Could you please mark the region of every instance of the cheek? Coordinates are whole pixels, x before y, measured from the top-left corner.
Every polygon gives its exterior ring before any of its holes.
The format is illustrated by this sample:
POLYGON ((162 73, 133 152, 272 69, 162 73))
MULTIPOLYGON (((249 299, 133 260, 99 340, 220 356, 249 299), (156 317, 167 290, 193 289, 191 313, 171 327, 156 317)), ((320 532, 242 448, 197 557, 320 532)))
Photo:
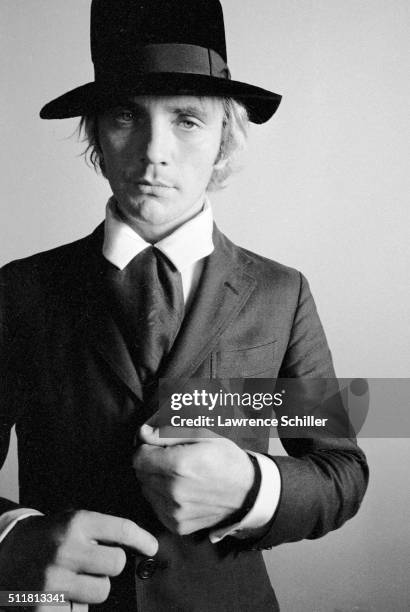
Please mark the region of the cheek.
POLYGON ((206 182, 213 171, 215 163, 217 159, 219 151, 219 141, 211 144, 208 141, 201 146, 197 144, 185 148, 183 155, 180 159, 183 160, 183 165, 188 175, 189 173, 194 180, 201 180, 206 182))
POLYGON ((132 161, 125 151, 109 149, 104 157, 105 171, 110 183, 119 187, 123 184, 127 177, 135 171, 134 165, 132 161))
POLYGON ((108 142, 104 144, 106 146, 102 145, 102 149, 104 157, 111 166, 117 166, 121 164, 125 156, 126 148, 117 143, 113 142, 108 142))
POLYGON ((122 166, 123 166, 127 159, 127 151, 129 154, 130 148, 126 140, 116 135, 105 134, 105 136, 100 139, 100 144, 106 166, 110 167, 117 170, 122 166))

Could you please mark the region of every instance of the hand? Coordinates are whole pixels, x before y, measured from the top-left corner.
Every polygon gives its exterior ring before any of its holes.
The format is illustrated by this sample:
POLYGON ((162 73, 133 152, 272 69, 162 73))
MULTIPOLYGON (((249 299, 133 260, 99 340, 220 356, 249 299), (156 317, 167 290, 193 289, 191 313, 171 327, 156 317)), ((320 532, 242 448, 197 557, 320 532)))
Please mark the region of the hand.
POLYGON ((119 575, 125 566, 126 556, 122 547, 129 547, 143 555, 152 556, 156 554, 158 547, 157 539, 128 519, 83 510, 73 513, 64 513, 47 516, 34 516, 20 521, 11 531, 0 545, 0 587, 9 590, 36 590, 66 592, 68 600, 79 603, 101 603, 107 599, 110 589, 110 577, 119 575))
POLYGON ((219 436, 208 430, 192 430, 192 438, 173 438, 159 437, 166 435, 169 428, 165 427, 155 429, 146 424, 140 429, 140 438, 145 443, 140 446, 135 454, 133 463, 137 477, 141 484, 143 493, 152 506, 161 522, 171 531, 183 535, 214 526, 240 508, 253 483, 254 469, 247 453, 230 440, 219 436), (204 434, 210 435, 204 439, 204 434))

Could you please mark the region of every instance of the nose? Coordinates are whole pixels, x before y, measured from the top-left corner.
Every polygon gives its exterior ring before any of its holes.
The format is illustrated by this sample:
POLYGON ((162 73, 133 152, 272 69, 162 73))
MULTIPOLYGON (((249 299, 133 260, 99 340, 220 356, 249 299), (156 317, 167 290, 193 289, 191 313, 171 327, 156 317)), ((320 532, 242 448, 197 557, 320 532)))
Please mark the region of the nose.
POLYGON ((147 122, 145 132, 145 137, 141 143, 140 156, 140 161, 148 165, 168 165, 170 152, 170 131, 167 127, 166 122, 160 118, 151 118, 147 122))

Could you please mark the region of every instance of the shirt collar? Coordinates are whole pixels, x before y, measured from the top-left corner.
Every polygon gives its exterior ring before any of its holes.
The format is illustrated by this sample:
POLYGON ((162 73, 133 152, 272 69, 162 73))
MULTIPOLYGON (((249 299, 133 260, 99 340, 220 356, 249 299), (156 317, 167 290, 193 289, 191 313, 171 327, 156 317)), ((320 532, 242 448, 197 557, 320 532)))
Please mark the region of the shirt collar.
MULTIPOLYGON (((156 243, 155 247, 162 251, 180 272, 184 269, 195 264, 196 262, 212 253, 214 247, 212 239, 213 221, 212 210, 208 198, 205 198, 204 207, 196 216, 189 220, 169 235, 156 243)), ((140 252, 151 245, 142 238, 127 224, 123 220, 117 213, 115 200, 112 196, 107 204, 104 233, 103 254, 106 259, 116 267, 122 270, 140 252)))

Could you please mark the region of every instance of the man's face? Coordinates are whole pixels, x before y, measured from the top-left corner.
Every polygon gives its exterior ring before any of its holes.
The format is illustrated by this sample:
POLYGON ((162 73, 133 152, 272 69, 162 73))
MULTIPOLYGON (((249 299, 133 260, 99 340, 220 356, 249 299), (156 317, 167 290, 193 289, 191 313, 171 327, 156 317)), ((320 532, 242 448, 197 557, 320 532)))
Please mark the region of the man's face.
POLYGON ((126 221, 146 239, 164 236, 193 216, 201 209, 205 192, 215 166, 220 147, 224 112, 221 100, 211 98, 200 98, 189 96, 137 96, 98 117, 99 144, 103 155, 105 171, 120 210, 126 221))

